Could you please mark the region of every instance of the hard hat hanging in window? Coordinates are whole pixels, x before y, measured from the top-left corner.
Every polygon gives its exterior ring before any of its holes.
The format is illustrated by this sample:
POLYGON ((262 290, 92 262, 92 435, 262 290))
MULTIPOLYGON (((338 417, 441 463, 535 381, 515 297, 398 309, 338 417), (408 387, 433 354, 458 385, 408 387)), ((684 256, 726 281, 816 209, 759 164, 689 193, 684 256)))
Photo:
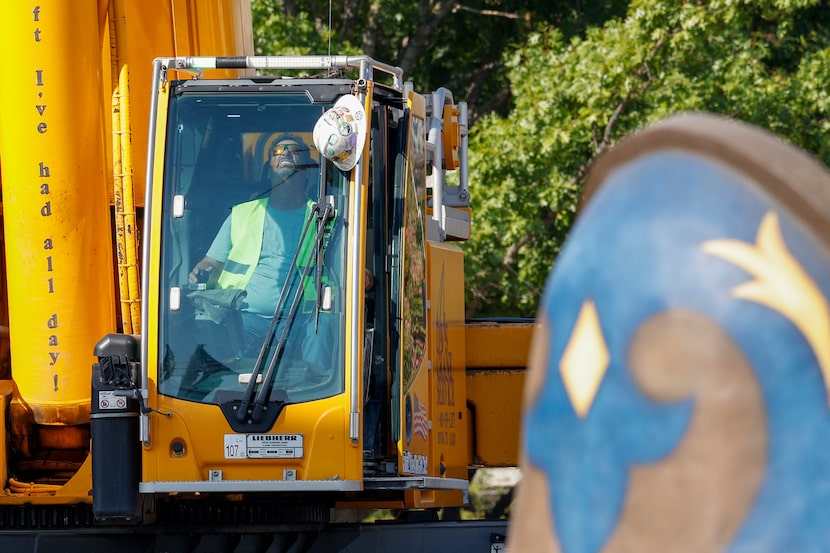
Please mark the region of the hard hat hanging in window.
POLYGON ((366 116, 363 107, 358 99, 351 95, 344 95, 339 98, 333 107, 325 112, 316 123, 313 132, 313 139, 316 147, 326 159, 331 160, 340 170, 349 171, 357 164, 364 147, 366 134, 366 116))

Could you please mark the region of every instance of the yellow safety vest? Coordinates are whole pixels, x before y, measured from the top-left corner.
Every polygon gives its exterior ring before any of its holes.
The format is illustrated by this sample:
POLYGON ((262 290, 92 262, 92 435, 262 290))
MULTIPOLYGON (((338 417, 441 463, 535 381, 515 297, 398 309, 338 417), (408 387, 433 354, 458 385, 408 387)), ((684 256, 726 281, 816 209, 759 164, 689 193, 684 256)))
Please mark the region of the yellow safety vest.
MULTIPOLYGON (((231 248, 223 270, 217 282, 217 288, 246 289, 260 257, 268 198, 263 198, 236 205, 231 210, 231 248)), ((314 232, 313 228, 308 231, 298 255, 297 264, 300 270, 309 263, 314 243, 314 232)), ((313 283, 313 274, 310 274, 303 284, 305 299, 313 299, 316 293, 313 283)), ((306 205, 304 220, 304 228, 316 203, 310 199, 306 205)), ((325 232, 327 236, 331 229, 330 223, 325 232)))

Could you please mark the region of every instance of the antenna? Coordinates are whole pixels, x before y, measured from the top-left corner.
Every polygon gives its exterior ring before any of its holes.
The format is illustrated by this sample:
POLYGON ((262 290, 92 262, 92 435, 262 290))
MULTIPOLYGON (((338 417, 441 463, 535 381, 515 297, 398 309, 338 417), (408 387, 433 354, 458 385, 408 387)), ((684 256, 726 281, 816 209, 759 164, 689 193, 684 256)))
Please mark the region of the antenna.
POLYGON ((331 56, 331 47, 332 25, 332 0, 329 0, 329 9, 328 32, 328 55, 331 56))

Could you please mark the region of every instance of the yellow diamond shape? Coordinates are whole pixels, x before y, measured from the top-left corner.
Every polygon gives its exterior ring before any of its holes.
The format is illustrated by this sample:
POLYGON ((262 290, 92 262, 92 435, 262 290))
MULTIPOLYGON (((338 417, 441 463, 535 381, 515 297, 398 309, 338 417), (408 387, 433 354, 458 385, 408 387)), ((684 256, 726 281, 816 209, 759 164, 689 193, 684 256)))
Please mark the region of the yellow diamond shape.
POLYGON ((582 306, 568 344, 560 360, 560 370, 566 391, 579 418, 585 418, 592 404, 600 384, 606 372, 610 357, 599 323, 599 319, 593 301, 587 299, 582 306))

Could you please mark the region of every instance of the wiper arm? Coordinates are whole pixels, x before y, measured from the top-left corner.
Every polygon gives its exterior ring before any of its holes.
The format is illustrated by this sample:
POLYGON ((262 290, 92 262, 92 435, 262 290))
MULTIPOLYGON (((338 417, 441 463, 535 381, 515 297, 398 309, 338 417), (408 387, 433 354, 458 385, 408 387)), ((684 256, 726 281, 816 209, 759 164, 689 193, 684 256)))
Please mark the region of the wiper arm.
MULTIPOLYGON (((268 398, 273 381, 276 377, 278 364, 301 299, 304 295, 305 283, 311 269, 311 263, 306 263, 294 293, 289 311, 255 399, 250 419, 254 422, 259 421, 268 398)), ((322 281, 322 273, 325 239, 329 222, 334 218, 334 206, 327 202, 323 208, 319 202, 311 210, 291 264, 292 270, 297 266, 297 261, 313 219, 316 218, 316 229, 312 251, 309 260, 314 259, 316 264, 315 285, 315 332, 317 332, 317 320, 319 316, 322 281)), ((291 279, 289 275, 284 283, 276 309, 256 362, 239 410, 237 414, 238 420, 242 421, 247 417, 248 408, 254 395, 257 377, 261 371, 276 330, 276 324, 280 317, 291 279)))
MULTIPOLYGON (((252 369, 251 377, 245 391, 236 417, 240 422, 245 420, 248 416, 248 410, 254 395, 258 377, 262 370, 276 332, 276 325, 287 299, 292 274, 288 274, 284 282, 277 303, 276 307, 255 363, 252 369)), ((313 219, 319 207, 315 206, 310 212, 303 228, 298 246, 294 253, 290 267, 295 267, 313 219)), ((280 351, 275 351, 274 360, 278 357, 284 344, 284 338, 288 334, 284 331, 281 335, 280 341, 277 345, 280 351)), ((302 286, 299 286, 292 302, 292 308, 298 301, 298 295, 302 290, 302 286)), ((294 314, 290 309, 289 319, 285 327, 287 329, 294 314)), ((266 389, 266 383, 262 382, 262 389, 266 389)))
MULTIPOLYGON (((270 394, 272 383, 276 376, 278 363, 286 342, 290 327, 295 315, 303 293, 302 284, 295 291, 294 296, 289 311, 274 352, 270 360, 259 390, 254 401, 251 419, 255 423, 260 419, 264 407, 270 394)), ((310 271, 310 266, 306 266, 301 277, 301 282, 307 277, 310 271)), ((252 381, 255 377, 252 374, 252 381)), ((251 383, 248 384, 250 389, 251 383)))
POLYGON ((315 325, 314 330, 316 335, 318 330, 319 316, 321 308, 321 304, 323 281, 322 283, 325 249, 325 236, 327 232, 327 227, 330 221, 334 219, 335 213, 334 207, 331 203, 326 202, 322 214, 318 217, 317 232, 315 239, 314 250, 316 253, 315 296, 315 325))
MULTIPOLYGON (((254 402, 251 420, 256 423, 260 418, 269 396, 272 383, 276 376, 280 355, 286 343, 291 324, 296 314, 300 301, 304 294, 304 284, 309 275, 311 267, 311 263, 306 263, 294 294, 292 303, 278 342, 270 361, 258 393, 254 402)), ((333 206, 327 205, 322 211, 319 202, 312 210, 312 216, 316 216, 317 220, 316 230, 313 247, 309 260, 316 257, 318 264, 318 272, 322 263, 320 256, 325 235, 326 226, 329 216, 333 216, 334 211, 333 206)), ((319 292, 317 302, 319 306, 319 292)), ((292 263, 292 267, 297 266, 292 263)))

